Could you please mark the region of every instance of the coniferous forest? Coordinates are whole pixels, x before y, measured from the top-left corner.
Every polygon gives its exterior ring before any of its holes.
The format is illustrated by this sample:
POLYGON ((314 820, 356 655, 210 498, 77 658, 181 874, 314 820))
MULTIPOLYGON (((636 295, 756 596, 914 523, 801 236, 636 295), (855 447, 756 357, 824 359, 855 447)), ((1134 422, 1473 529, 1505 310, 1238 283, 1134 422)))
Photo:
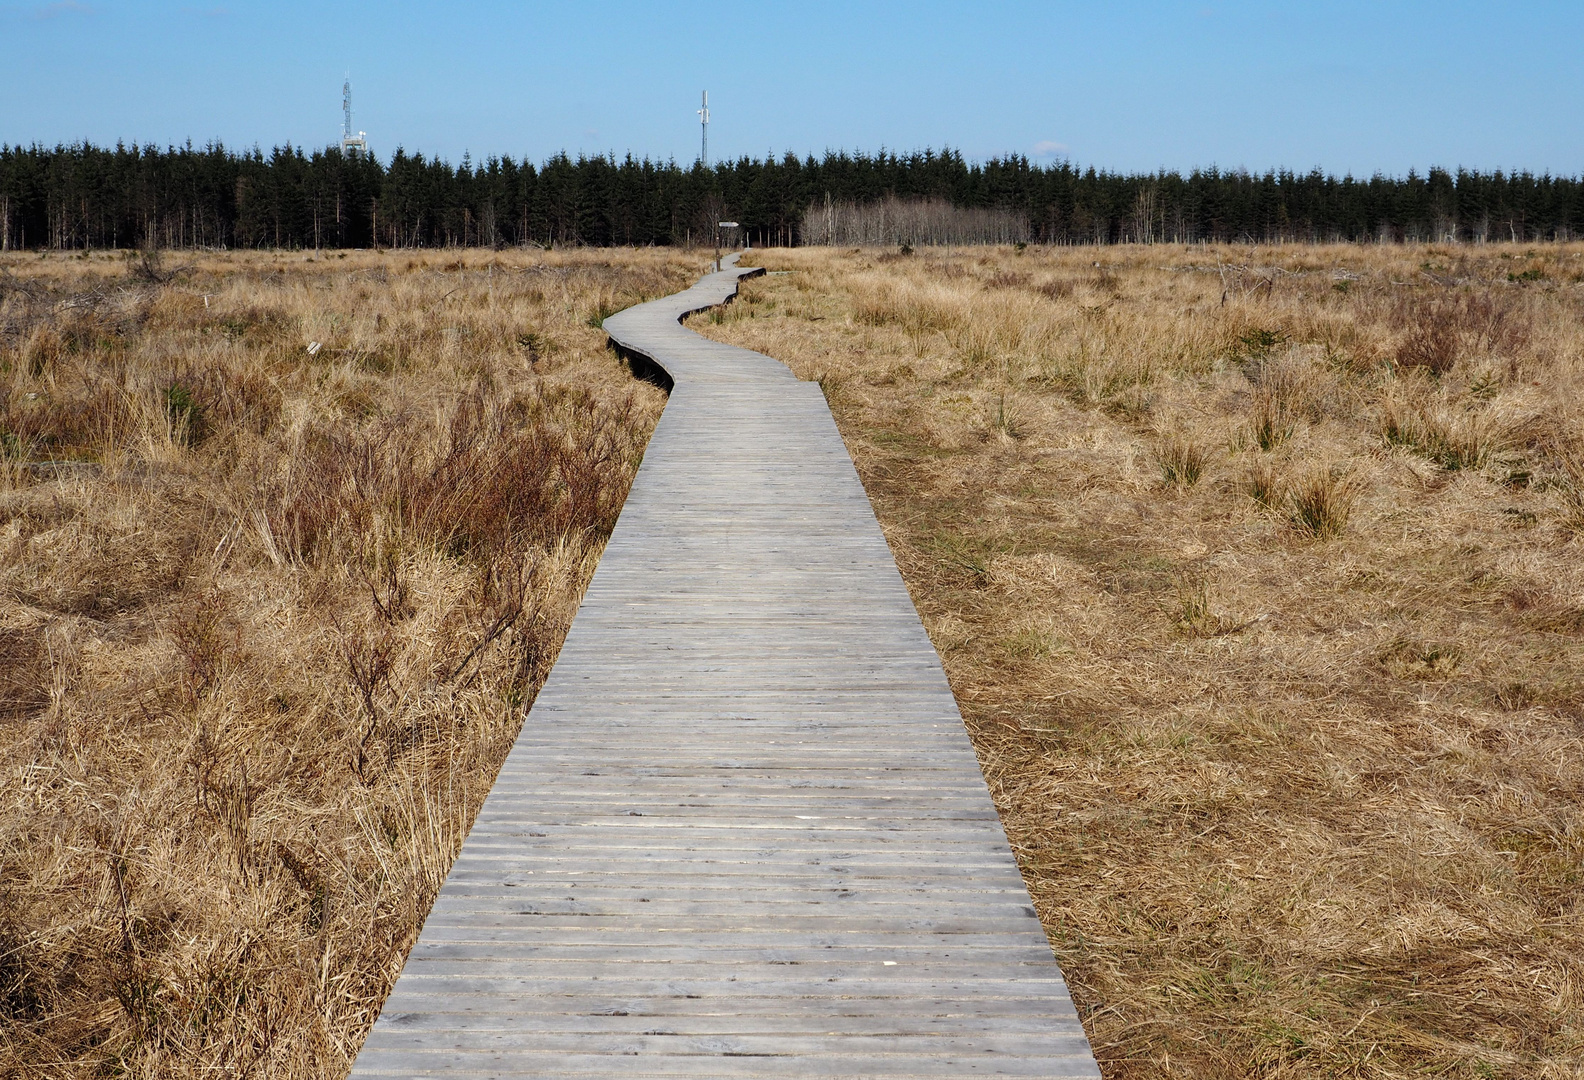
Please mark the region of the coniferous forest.
POLYGON ((1523 172, 1431 171, 1362 179, 1312 173, 1198 170, 1188 173, 1125 174, 1010 156, 976 164, 954 151, 745 158, 708 165, 558 154, 540 164, 503 157, 457 164, 399 150, 388 160, 292 147, 236 152, 222 147, 0 146, 0 250, 141 247, 281 248, 539 245, 668 245, 712 242, 711 222, 740 221, 746 239, 757 246, 828 242, 836 233, 817 236, 822 207, 912 202, 997 213, 999 237, 1011 213, 1019 236, 1040 244, 1172 241, 1472 241, 1569 239, 1584 234, 1584 180, 1523 172))

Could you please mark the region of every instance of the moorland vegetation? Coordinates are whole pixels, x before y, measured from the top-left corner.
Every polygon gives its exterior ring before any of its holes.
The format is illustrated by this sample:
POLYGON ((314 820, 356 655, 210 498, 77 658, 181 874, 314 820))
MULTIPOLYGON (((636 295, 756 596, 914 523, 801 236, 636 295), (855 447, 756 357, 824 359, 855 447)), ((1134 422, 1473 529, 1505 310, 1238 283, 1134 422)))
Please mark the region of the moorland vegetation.
POLYGON ((191 256, 183 266, 151 256, 0 257, 0 1077, 338 1077, 349 1067, 560 643, 664 400, 659 390, 631 378, 605 348, 603 315, 691 282, 701 262, 669 251, 607 252, 191 256))
MULTIPOLYGON (((823 387, 955 690, 1024 872, 1108 1077, 1572 1077, 1584 1048, 1584 770, 1584 413, 1584 248, 1572 245, 1142 246, 780 250, 755 256, 778 271, 694 326, 777 357, 823 387)), ((559 643, 663 400, 603 350, 602 316, 691 282, 701 263, 682 251, 0 255, 0 1076, 335 1075, 349 1064, 559 643)))
POLYGON ((737 304, 692 320, 703 333, 774 355, 823 386, 910 589, 946 667, 1018 857, 1108 1080, 1154 1077, 1576 1077, 1584 1054, 1584 375, 1584 246, 1409 246, 765 251, 753 257, 779 273, 747 283, 737 304))

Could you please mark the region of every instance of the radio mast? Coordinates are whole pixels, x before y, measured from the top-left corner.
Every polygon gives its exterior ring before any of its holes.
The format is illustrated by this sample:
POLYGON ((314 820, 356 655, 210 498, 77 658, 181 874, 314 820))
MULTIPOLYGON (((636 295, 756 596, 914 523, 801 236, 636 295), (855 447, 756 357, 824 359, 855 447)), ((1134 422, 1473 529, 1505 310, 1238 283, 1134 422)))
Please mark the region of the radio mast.
POLYGON ((341 145, 344 155, 351 157, 365 156, 368 151, 366 132, 358 131, 354 136, 352 124, 352 111, 350 81, 348 77, 343 86, 343 102, 344 124, 341 145))
POLYGON ((709 163, 707 134, 710 116, 708 106, 708 95, 706 89, 702 96, 702 108, 697 112, 701 120, 702 135, 701 146, 701 162, 707 167, 709 163))

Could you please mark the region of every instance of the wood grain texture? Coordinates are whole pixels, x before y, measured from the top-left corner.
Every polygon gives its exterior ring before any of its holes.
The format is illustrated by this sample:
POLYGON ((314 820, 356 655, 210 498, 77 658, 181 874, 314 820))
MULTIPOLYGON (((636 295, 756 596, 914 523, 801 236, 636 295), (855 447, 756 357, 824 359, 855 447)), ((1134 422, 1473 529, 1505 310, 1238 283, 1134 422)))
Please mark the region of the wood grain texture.
POLYGON ((706 340, 678 325, 680 315, 729 300, 743 271, 729 267, 682 293, 620 312, 604 324, 616 345, 661 364, 675 385, 622 514, 559 657, 352 1072, 355 1077, 1098 1077, 1097 1067, 1001 828, 937 656, 922 627, 818 386, 798 381, 783 364, 759 354, 706 340))

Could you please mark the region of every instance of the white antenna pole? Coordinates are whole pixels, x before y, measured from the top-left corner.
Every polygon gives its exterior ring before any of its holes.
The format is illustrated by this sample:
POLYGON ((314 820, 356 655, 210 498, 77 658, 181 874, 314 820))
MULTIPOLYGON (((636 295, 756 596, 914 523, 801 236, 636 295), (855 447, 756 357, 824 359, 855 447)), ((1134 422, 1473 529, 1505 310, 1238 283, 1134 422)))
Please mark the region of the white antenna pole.
POLYGON ((708 153, 707 133, 709 121, 708 96, 706 89, 702 97, 702 108, 696 111, 701 119, 702 134, 701 147, 701 161, 707 167, 709 162, 708 153))

